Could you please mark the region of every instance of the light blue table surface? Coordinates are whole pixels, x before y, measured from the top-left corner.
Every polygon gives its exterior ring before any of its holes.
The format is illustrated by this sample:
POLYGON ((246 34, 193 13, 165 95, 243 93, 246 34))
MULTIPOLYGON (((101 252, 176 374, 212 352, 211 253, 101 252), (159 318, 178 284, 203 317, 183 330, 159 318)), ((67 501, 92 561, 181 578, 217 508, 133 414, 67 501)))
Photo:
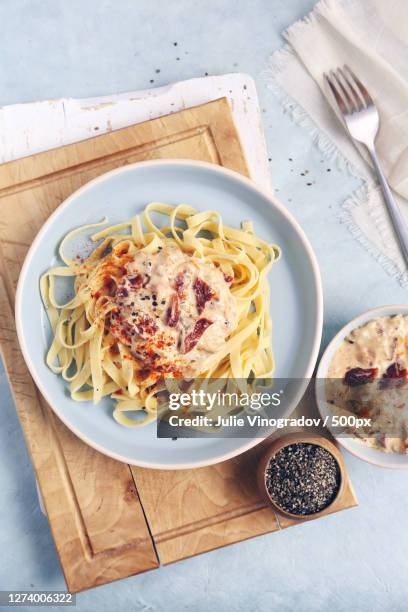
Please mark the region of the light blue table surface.
MULTIPOLYGON (((70 0, 2 0, 0 7, 0 104, 8 104, 67 96, 82 97, 151 87, 151 79, 158 85, 197 76, 237 71, 250 73, 257 82, 269 152, 273 182, 281 199, 302 224, 317 254, 323 278, 325 307, 324 345, 347 320, 367 308, 387 303, 404 303, 408 295, 376 263, 337 220, 342 200, 358 186, 357 181, 323 160, 307 133, 284 114, 260 75, 269 54, 281 45, 280 31, 311 9, 313 0, 70 0), (300 174, 306 169, 310 171, 306 178, 300 174)), ((345 456, 360 503, 360 507, 278 533, 264 536, 77 595, 78 611, 150 610, 275 610, 286 611, 407 610, 408 591, 407 472, 387 471, 345 456)), ((0 374, 1 421, 0 432, 0 589, 64 589, 64 581, 46 518, 39 511, 33 474, 3 368, 0 374)))

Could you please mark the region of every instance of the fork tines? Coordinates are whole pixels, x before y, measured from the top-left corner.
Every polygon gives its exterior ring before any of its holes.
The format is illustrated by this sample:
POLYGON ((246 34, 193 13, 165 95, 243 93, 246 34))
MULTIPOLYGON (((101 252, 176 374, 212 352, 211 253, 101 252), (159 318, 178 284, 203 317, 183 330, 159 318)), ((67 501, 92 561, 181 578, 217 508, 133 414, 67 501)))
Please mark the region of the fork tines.
POLYGON ((354 112, 359 112, 367 108, 374 103, 366 88, 349 67, 346 65, 336 70, 331 70, 329 74, 324 73, 324 77, 329 86, 342 114, 351 114, 354 112))

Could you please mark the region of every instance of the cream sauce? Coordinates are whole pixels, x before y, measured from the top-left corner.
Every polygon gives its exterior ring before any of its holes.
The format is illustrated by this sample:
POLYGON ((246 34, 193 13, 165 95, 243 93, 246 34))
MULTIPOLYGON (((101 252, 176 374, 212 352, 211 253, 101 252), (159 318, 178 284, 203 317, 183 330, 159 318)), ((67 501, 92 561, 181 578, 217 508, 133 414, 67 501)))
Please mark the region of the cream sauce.
POLYGON ((359 435, 368 445, 390 452, 408 453, 408 315, 397 315, 377 318, 354 330, 342 343, 337 350, 328 369, 328 379, 326 383, 327 398, 334 406, 334 410, 339 409, 344 412, 351 412, 371 419, 370 428, 359 435), (356 374, 369 379, 361 384, 352 384, 356 374))
POLYGON ((230 283, 225 278, 223 272, 214 265, 189 256, 176 246, 166 246, 153 254, 137 253, 133 260, 126 265, 126 273, 116 293, 117 310, 112 319, 111 329, 114 336, 129 347, 135 357, 143 361, 147 368, 162 374, 169 373, 182 377, 191 377, 204 372, 208 358, 221 349, 237 323, 237 313, 236 302, 230 290, 230 283))

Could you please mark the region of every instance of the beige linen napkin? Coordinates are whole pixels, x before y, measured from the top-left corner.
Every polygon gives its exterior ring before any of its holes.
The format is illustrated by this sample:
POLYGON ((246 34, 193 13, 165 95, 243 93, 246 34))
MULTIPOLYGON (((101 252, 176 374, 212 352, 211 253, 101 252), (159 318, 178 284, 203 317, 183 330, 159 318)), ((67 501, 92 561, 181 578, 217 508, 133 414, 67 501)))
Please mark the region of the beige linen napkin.
POLYGON ((317 4, 312 13, 289 28, 283 35, 289 44, 271 56, 268 76, 271 87, 278 93, 285 108, 290 109, 295 119, 310 129, 320 148, 326 155, 345 163, 351 173, 363 179, 365 186, 345 202, 340 216, 356 237, 402 285, 408 285, 408 274, 389 220, 382 197, 365 151, 356 148, 327 104, 330 97, 323 79, 323 73, 347 63, 367 86, 380 112, 381 126, 376 145, 388 179, 395 193, 404 216, 408 223, 408 0, 323 0, 317 4))

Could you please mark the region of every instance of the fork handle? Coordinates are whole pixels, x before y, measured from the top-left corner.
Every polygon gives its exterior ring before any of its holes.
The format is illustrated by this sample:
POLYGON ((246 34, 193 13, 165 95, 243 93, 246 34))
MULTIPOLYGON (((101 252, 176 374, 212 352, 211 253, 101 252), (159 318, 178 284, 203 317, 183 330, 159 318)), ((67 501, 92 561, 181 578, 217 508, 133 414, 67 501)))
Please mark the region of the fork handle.
POLYGON ((374 148, 375 147, 367 147, 373 162, 374 166, 377 173, 389 214, 391 218, 395 232, 399 241, 403 256, 408 267, 408 227, 402 215, 389 186, 374 148))

